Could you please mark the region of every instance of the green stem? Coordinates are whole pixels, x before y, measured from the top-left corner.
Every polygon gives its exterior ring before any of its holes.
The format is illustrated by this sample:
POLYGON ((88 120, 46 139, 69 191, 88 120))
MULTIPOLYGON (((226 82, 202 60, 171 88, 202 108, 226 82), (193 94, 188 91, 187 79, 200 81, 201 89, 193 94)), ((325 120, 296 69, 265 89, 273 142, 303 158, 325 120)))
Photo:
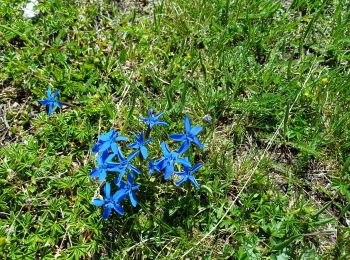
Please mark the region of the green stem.
MULTIPOLYGON (((35 44, 24 34, 16 30, 5 25, 1 25, 0 23, 0 28, 2 28, 11 32, 19 36, 24 40, 31 45, 35 47, 36 46, 38 45, 36 44, 35 44)), ((48 44, 42 41, 37 38, 32 36, 36 41, 46 46, 50 46, 48 44)))
POLYGON ((143 210, 151 215, 157 220, 158 224, 160 224, 167 228, 170 231, 172 231, 176 233, 176 230, 170 226, 161 219, 159 218, 147 209, 145 205, 144 205, 140 202, 138 202, 138 203, 143 210))

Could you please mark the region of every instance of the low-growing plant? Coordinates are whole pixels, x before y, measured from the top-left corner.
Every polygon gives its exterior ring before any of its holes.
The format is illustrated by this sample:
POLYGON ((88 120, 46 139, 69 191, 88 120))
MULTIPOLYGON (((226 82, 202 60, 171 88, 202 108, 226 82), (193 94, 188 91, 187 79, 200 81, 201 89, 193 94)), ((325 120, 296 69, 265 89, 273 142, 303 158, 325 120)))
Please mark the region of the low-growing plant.
MULTIPOLYGON (((139 190, 140 184, 135 184, 136 176, 142 177, 142 172, 131 163, 138 158, 141 165, 144 164, 148 167, 148 174, 152 175, 155 170, 157 173, 164 172, 164 179, 168 180, 175 174, 181 177, 176 183, 177 186, 187 181, 192 182, 197 189, 201 188, 192 174, 203 166, 203 163, 196 164, 193 168, 188 156, 191 152, 190 146, 192 142, 203 149, 204 145, 200 141, 197 136, 202 130, 201 126, 191 127, 190 119, 186 116, 184 120, 185 124, 185 134, 170 134, 170 138, 181 143, 180 147, 174 151, 170 151, 165 141, 162 141, 160 145, 163 157, 150 159, 147 164, 146 160, 149 156, 147 146, 154 138, 148 138, 156 125, 169 126, 166 122, 159 120, 163 113, 153 116, 153 112, 150 107, 148 114, 148 118, 141 118, 148 126, 146 133, 143 130, 140 135, 133 133, 135 142, 128 145, 128 149, 137 149, 125 157, 118 143, 128 141, 128 137, 120 136, 117 131, 111 130, 104 134, 99 135, 96 145, 92 148, 92 152, 96 154, 96 161, 97 167, 90 172, 90 177, 97 178, 99 183, 104 182, 104 197, 100 198, 94 198, 92 203, 96 206, 104 206, 103 218, 108 218, 113 210, 119 214, 124 216, 124 210, 120 204, 129 196, 132 206, 137 207, 137 199, 134 191, 139 190), (114 183, 115 191, 111 196, 111 183, 114 183), (183 167, 183 171, 176 171, 176 166, 183 167), (109 181, 113 178, 113 182, 109 181), (117 157, 117 162, 114 161, 117 157)), ((151 157, 155 155, 157 151, 150 151, 151 157)))
POLYGON ((52 96, 51 89, 52 88, 48 88, 47 91, 47 99, 41 100, 39 102, 40 104, 48 106, 47 107, 48 115, 51 116, 55 108, 56 107, 58 107, 60 110, 61 108, 61 102, 56 99, 59 93, 59 90, 56 90, 54 94, 52 96))

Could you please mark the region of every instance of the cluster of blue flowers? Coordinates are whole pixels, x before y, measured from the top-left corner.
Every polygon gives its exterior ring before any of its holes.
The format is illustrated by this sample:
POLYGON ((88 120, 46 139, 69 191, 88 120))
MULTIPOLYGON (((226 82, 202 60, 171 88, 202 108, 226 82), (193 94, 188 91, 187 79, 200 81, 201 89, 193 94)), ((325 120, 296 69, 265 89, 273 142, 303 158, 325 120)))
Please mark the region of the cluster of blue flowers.
MULTIPOLYGON (((119 215, 124 215, 124 210, 120 204, 128 196, 133 207, 137 207, 137 199, 134 192, 141 186, 134 183, 135 178, 135 174, 141 175, 141 171, 131 163, 138 155, 143 163, 149 156, 147 146, 154 138, 146 138, 151 132, 152 128, 158 125, 163 126, 168 126, 168 124, 160 119, 163 113, 153 115, 152 109, 149 109, 147 118, 139 118, 149 126, 146 132, 142 131, 139 135, 133 133, 135 142, 128 145, 128 148, 135 150, 126 157, 122 153, 119 143, 128 141, 128 137, 120 136, 117 131, 111 130, 104 134, 99 135, 97 143, 93 146, 92 151, 96 156, 96 161, 97 167, 90 172, 90 177, 97 178, 100 183, 106 181, 104 188, 104 199, 97 198, 93 199, 94 206, 104 206, 103 218, 108 218, 113 208, 119 215), (119 188, 111 197, 111 184, 106 179, 108 173, 115 173, 114 184, 119 188), (117 162, 113 161, 117 157, 117 162)), ((185 133, 181 134, 171 134, 170 138, 175 141, 180 143, 179 149, 174 151, 170 151, 165 141, 161 143, 162 157, 154 160, 150 159, 147 164, 148 170, 148 174, 151 175, 155 172, 164 172, 164 179, 167 180, 171 178, 173 174, 180 176, 180 180, 175 184, 178 186, 187 181, 191 182, 198 190, 200 187, 193 174, 201 168, 204 164, 200 163, 192 167, 188 157, 183 157, 185 153, 190 147, 192 142, 203 150, 204 146, 200 141, 197 136, 202 130, 201 126, 192 126, 189 118, 185 116, 184 123, 185 129, 185 133), (182 165, 183 171, 179 172, 175 171, 175 164, 182 165)), ((52 95, 50 87, 47 91, 47 99, 38 101, 43 105, 46 105, 50 117, 56 107, 61 108, 62 103, 57 100, 58 90, 52 95)))
MULTIPOLYGON (((95 198, 92 203, 97 206, 104 206, 103 218, 108 218, 113 208, 118 214, 123 215, 124 211, 120 204, 128 196, 133 207, 137 207, 137 199, 134 191, 140 188, 140 184, 134 184, 135 174, 140 175, 141 171, 131 163, 136 156, 140 156, 142 161, 146 160, 149 155, 147 146, 153 139, 151 138, 147 139, 144 130, 139 136, 134 133, 135 142, 127 146, 131 149, 135 150, 125 157, 120 148, 119 143, 127 141, 127 138, 118 134, 114 129, 105 134, 99 135, 97 144, 92 149, 93 153, 97 153, 97 167, 90 172, 90 177, 97 178, 99 182, 105 181, 108 173, 117 173, 113 183, 119 188, 111 197, 111 184, 106 182, 104 188, 104 199, 95 198), (118 162, 112 161, 116 157, 118 162)), ((199 126, 192 127, 189 119, 186 115, 185 120, 185 134, 171 134, 170 138, 181 143, 180 148, 176 151, 170 151, 166 143, 162 141, 161 148, 164 157, 154 160, 150 159, 147 165, 148 169, 148 174, 151 175, 155 172, 164 172, 164 179, 170 179, 174 173, 182 178, 176 183, 177 187, 186 181, 192 182, 196 188, 200 187, 192 174, 204 165, 200 163, 191 168, 191 164, 188 157, 181 157, 189 148, 192 142, 201 148, 205 148, 196 136, 203 128, 199 126), (175 171, 175 163, 183 165, 183 171, 179 172, 175 171)), ((159 125, 167 126, 168 124, 160 119, 163 113, 153 116, 153 111, 149 108, 148 118, 141 118, 148 126, 146 133, 149 133, 154 126, 159 125)))

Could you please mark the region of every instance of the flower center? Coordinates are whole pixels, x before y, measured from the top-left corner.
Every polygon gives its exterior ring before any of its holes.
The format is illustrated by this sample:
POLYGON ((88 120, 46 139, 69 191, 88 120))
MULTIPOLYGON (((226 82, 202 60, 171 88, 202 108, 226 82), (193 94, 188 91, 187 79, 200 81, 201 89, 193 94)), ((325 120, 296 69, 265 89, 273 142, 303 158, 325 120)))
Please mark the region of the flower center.
POLYGON ((188 133, 187 135, 186 133, 187 138, 192 139, 193 139, 194 135, 192 133, 188 133))

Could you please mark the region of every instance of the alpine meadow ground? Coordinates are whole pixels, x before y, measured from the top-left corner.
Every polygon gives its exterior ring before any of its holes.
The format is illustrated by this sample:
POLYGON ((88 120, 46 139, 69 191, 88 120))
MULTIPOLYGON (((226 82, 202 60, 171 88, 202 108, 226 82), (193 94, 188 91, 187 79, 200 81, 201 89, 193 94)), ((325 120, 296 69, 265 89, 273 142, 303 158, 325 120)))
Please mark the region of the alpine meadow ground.
POLYGON ((0 0, 0 259, 197 259, 349 259, 350 248, 350 0, 261 0, 257 1, 245 0, 78 0, 0 0), (104 170, 115 169, 120 172, 122 163, 127 181, 114 183, 107 172, 108 186, 104 181, 104 170), (119 144, 122 156, 106 140, 119 135, 128 137, 128 141, 119 144), (162 111, 161 120, 168 125, 155 126, 150 136, 145 123, 151 124, 162 111), (102 152, 107 165, 97 161, 95 153, 102 152), (112 197, 117 186, 124 192, 112 197), (148 164, 148 157, 162 159, 148 164), (120 160, 108 158, 112 151, 120 160), (137 163, 130 166, 129 161, 135 158, 137 163), (139 154, 129 155, 139 148, 139 154), (148 174, 153 166, 156 172, 148 174), (150 107, 155 113, 148 114, 150 107))

